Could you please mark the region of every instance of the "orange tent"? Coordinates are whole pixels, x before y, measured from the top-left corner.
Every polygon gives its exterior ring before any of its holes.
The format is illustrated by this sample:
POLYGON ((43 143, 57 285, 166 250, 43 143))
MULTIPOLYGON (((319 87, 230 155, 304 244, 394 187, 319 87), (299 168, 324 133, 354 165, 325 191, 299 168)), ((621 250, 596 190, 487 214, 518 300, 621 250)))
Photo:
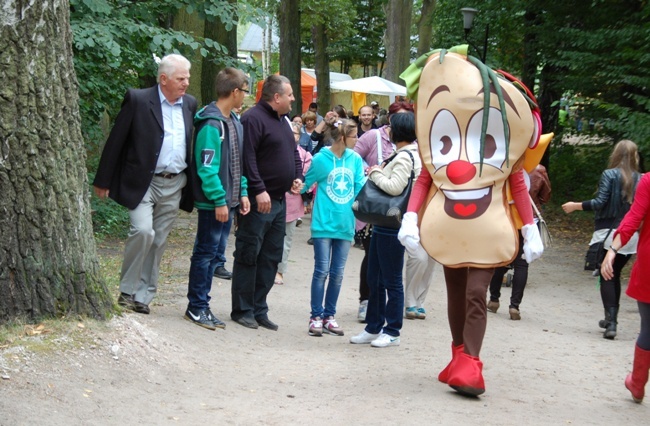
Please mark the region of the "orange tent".
MULTIPOLYGON (((301 70, 301 86, 302 108, 302 113, 308 110, 309 104, 316 101, 316 88, 317 84, 315 79, 305 72, 301 70)), ((260 100, 263 83, 263 79, 257 82, 256 103, 260 100)))

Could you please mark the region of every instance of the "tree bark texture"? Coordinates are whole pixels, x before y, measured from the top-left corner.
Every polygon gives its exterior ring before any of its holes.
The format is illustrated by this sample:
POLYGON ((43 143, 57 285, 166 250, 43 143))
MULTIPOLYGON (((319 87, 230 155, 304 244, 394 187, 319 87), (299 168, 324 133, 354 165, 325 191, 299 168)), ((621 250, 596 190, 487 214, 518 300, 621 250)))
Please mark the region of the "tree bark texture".
POLYGON ((317 100, 319 113, 323 116, 331 109, 331 105, 329 63, 329 59, 327 53, 327 40, 326 24, 320 23, 312 26, 312 39, 314 44, 315 72, 317 83, 317 100))
POLYGON ((0 324, 15 318, 25 318, 32 321, 43 317, 74 313, 104 318, 113 304, 100 274, 90 215, 89 191, 78 105, 78 87, 72 59, 72 36, 70 28, 68 0, 33 0, 29 2, 5 0, 0 15, 0 69, 4 80, 0 90, 0 324))
MULTIPOLYGON (((218 55, 210 55, 202 59, 201 76, 201 99, 203 106, 216 99, 216 93, 214 89, 214 83, 216 75, 228 65, 224 62, 218 60, 223 57, 223 53, 218 55)), ((235 25, 228 31, 225 26, 219 19, 216 18, 211 21, 206 19, 204 23, 204 37, 209 38, 216 41, 227 48, 227 56, 237 60, 237 26, 235 25)), ((238 0, 228 0, 229 3, 236 4, 238 0)), ((254 85, 251 82, 250 86, 254 85)))
POLYGON ((279 68, 280 74, 286 76, 291 82, 294 95, 295 101, 292 105, 292 114, 301 114, 302 110, 301 81, 301 54, 300 49, 296 47, 300 45, 300 13, 299 8, 300 2, 297 0, 284 0, 278 12, 278 18, 280 37, 280 55, 279 68))
POLYGON ((399 77, 402 71, 408 67, 410 62, 410 44, 411 20, 413 0, 389 0, 385 7, 387 24, 386 31, 384 38, 384 44, 386 48, 386 62, 384 78, 398 84, 405 84, 399 77))
POLYGON ((433 15, 436 5, 436 0, 422 0, 422 7, 417 25, 419 38, 418 39, 416 58, 418 58, 422 55, 428 53, 431 49, 433 26, 433 15))

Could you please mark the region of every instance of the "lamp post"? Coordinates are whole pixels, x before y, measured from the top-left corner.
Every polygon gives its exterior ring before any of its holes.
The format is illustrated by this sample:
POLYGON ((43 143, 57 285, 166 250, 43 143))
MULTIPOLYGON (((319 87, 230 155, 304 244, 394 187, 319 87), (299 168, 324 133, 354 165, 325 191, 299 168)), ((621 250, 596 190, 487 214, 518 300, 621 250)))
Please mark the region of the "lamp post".
POLYGON ((473 47, 477 52, 482 62, 485 63, 487 54, 489 28, 489 24, 486 24, 483 50, 482 51, 475 45, 469 40, 469 35, 472 29, 473 21, 475 16, 478 12, 478 10, 474 8, 461 8, 460 10, 463 15, 464 28, 465 34, 465 39, 469 45, 473 47))

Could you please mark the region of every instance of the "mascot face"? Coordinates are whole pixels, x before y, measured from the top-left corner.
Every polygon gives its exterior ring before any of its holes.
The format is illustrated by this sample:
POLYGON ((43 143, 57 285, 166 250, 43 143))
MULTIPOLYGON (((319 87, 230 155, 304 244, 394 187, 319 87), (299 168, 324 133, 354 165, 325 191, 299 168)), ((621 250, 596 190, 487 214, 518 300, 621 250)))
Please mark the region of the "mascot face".
POLYGON ((421 157, 434 182, 422 219, 421 237, 423 245, 430 255, 447 266, 462 265, 485 267, 509 263, 516 253, 516 231, 510 219, 505 190, 506 182, 514 167, 520 168, 520 160, 528 147, 536 143, 539 125, 527 101, 518 88, 503 78, 498 79, 502 95, 499 102, 498 90, 490 83, 490 101, 485 134, 482 139, 485 113, 485 86, 479 70, 462 55, 447 53, 441 63, 439 54, 431 55, 420 76, 417 109, 417 132, 421 157), (504 126, 503 111, 507 120, 504 126))

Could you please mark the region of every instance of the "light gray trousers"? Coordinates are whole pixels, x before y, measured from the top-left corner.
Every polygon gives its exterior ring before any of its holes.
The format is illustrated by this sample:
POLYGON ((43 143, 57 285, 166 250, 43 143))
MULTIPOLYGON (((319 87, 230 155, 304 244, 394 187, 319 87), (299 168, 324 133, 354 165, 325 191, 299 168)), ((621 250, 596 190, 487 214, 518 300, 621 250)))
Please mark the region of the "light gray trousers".
POLYGON ((187 178, 185 173, 181 173, 172 179, 154 176, 150 186, 139 205, 134 209, 129 211, 131 225, 125 248, 120 281, 120 292, 133 295, 135 301, 149 305, 156 294, 160 262, 166 246, 166 240, 177 216, 183 187, 187 184, 187 178))
POLYGON ((427 294, 433 278, 434 269, 436 262, 427 254, 425 250, 419 250, 419 257, 414 257, 407 252, 407 259, 405 267, 404 294, 404 303, 405 307, 411 307, 422 308, 427 294))

